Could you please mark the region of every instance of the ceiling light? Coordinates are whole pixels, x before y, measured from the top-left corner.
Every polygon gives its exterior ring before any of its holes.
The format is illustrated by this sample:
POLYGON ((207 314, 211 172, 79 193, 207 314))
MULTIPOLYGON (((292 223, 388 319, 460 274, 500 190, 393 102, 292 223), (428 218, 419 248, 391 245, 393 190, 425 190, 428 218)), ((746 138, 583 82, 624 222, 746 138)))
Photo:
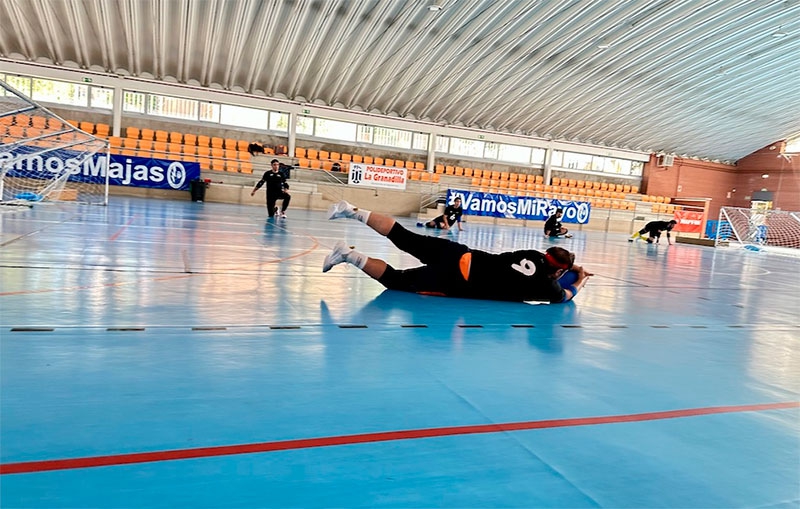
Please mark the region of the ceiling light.
POLYGON ((601 49, 605 49, 610 48, 611 44, 607 39, 603 38, 598 42, 597 47, 597 48, 601 49))
POLYGON ((773 38, 779 38, 783 37, 787 35, 787 33, 782 30, 782 27, 779 27, 778 31, 774 32, 772 35, 773 38))
POLYGON ((428 10, 432 12, 437 12, 442 10, 442 6, 437 4, 432 4, 427 7, 428 10))
POLYGON ((762 180, 763 179, 765 179, 769 178, 769 174, 765 174, 767 173, 761 175, 762 180))

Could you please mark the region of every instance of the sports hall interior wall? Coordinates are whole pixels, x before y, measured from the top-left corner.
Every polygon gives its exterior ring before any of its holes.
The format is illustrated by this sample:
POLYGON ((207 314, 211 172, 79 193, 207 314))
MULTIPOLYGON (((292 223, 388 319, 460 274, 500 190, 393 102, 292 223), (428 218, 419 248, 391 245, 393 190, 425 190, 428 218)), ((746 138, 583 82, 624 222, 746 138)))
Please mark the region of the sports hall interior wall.
MULTIPOLYGON (((671 167, 659 167, 655 155, 644 166, 640 189, 642 194, 670 197, 679 200, 683 198, 711 198, 708 218, 716 217, 721 206, 749 207, 749 198, 753 190, 767 189, 775 193, 774 207, 790 210, 800 210, 800 182, 797 158, 788 160, 778 155, 782 152, 784 142, 777 142, 730 165, 677 157, 671 167), (770 180, 760 178, 765 173, 770 174, 770 180)), ((148 128, 254 141, 269 147, 288 144, 287 137, 237 127, 228 129, 215 124, 190 123, 125 113, 121 123, 121 135, 124 136, 126 127, 148 128)), ((426 163, 427 154, 417 150, 402 151, 392 148, 363 144, 342 144, 308 139, 299 134, 296 139, 296 146, 332 152, 353 153, 370 156, 426 163)), ((478 159, 444 157, 438 156, 435 164, 480 168, 496 171, 543 175, 543 168, 493 163, 478 159)), ((65 118, 96 123, 111 123, 111 115, 105 112, 80 110, 53 106, 54 112, 65 118)), ((596 180, 613 184, 636 184, 636 180, 605 175, 575 174, 554 169, 551 176, 563 178, 580 178, 590 182, 596 180)), ((248 176, 248 182, 258 177, 259 168, 256 164, 255 175, 248 176)), ((294 206, 301 206, 298 199, 294 206)), ((266 161, 260 157, 262 166, 266 161)))
MULTIPOLYGON (((149 128, 155 130, 173 131, 225 138, 244 139, 274 148, 279 145, 288 145, 287 137, 265 133, 259 130, 249 130, 241 127, 227 128, 218 124, 204 124, 200 122, 188 122, 166 120, 161 117, 150 117, 139 114, 123 113, 120 136, 124 137, 126 127, 149 128)), ((426 151, 414 150, 401 151, 391 147, 376 147, 371 144, 346 144, 307 138, 302 135, 296 135, 296 145, 300 147, 331 152, 352 153, 389 159, 427 163, 427 155, 426 151)), ((495 163, 477 158, 459 158, 438 156, 435 164, 457 166, 503 172, 521 173, 533 175, 543 175, 543 168, 505 163, 495 163)), ((104 112, 80 110, 54 106, 50 108, 53 112, 66 119, 99 123, 112 124, 112 116, 104 112)), ((631 185, 639 185, 639 178, 616 178, 612 175, 578 174, 554 170, 551 176, 570 179, 578 178, 590 182, 605 182, 610 184, 631 185)))
POLYGON ((671 167, 658 167, 655 156, 644 166, 643 187, 648 194, 669 196, 677 200, 684 198, 711 198, 709 218, 717 217, 722 206, 749 207, 752 192, 765 189, 774 193, 773 207, 785 210, 800 210, 800 156, 786 158, 780 155, 785 142, 777 142, 737 161, 736 166, 676 157, 671 167), (765 179, 761 176, 765 174, 770 176, 765 179))
POLYGON ((733 201, 732 205, 738 207, 749 207, 751 192, 765 189, 774 192, 774 206, 783 210, 800 211, 800 154, 789 157, 783 155, 786 143, 784 140, 769 145, 737 161, 737 178, 732 195, 733 201))

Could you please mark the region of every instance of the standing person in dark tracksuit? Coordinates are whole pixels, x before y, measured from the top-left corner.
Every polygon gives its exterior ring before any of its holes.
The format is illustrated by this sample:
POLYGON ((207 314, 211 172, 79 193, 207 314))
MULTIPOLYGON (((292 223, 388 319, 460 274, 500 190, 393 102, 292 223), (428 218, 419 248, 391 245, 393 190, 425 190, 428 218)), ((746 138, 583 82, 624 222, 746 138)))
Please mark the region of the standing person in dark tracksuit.
POLYGON ((286 216, 285 212, 288 207, 291 198, 290 194, 286 191, 289 187, 285 177, 280 171, 280 162, 276 159, 271 160, 271 170, 267 171, 257 183, 251 192, 251 196, 266 183, 266 203, 268 214, 270 218, 274 217, 278 210, 276 204, 278 198, 283 200, 280 213, 280 217, 285 218, 286 216))

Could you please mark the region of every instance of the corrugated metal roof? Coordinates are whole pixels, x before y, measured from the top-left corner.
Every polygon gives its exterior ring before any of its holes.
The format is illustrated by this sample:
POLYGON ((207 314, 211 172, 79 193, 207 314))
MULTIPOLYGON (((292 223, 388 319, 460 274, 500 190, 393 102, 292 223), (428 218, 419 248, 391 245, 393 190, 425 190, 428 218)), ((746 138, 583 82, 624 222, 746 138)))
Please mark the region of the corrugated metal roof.
POLYGON ((596 0, 438 0, 441 10, 428 9, 436 0, 6 0, 0 4, 0 57, 208 86, 441 123, 727 161, 736 160, 772 142, 800 133, 800 0, 779 0, 596 0))

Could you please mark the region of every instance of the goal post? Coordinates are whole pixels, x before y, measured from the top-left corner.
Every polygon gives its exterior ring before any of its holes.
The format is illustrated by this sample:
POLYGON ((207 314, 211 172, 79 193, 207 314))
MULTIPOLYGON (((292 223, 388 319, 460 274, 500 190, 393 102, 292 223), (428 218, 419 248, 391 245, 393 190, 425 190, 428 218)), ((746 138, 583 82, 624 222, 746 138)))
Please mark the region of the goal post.
POLYGON ((729 207, 721 207, 717 228, 715 246, 725 241, 729 244, 754 250, 780 248, 795 250, 800 254, 800 212, 729 207))
POLYGON ((31 100, 4 83, 0 81, 0 205, 15 205, 46 201, 56 202, 66 201, 90 204, 108 204, 108 174, 109 142, 85 132, 31 100))

